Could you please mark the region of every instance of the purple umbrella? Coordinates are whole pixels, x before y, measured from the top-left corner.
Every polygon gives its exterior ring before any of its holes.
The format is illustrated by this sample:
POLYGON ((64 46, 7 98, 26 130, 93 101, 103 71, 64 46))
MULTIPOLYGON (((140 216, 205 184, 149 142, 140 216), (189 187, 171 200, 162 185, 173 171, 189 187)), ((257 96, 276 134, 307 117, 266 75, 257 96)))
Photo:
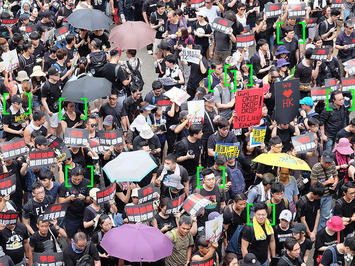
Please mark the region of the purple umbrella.
POLYGON ((171 255, 174 244, 170 240, 170 239, 162 233, 159 229, 142 224, 126 224, 116 228, 114 228, 105 234, 100 244, 106 251, 111 256, 123 259, 132 262, 154 262, 171 255))

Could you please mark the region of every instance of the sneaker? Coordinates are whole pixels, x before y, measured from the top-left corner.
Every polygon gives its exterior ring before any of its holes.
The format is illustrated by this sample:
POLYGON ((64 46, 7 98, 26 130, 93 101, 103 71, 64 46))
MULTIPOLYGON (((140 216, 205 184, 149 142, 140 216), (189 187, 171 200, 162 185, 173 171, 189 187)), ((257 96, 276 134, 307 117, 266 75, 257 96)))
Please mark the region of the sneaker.
POLYGON ((153 54, 153 51, 152 50, 148 50, 148 54, 151 55, 153 54))

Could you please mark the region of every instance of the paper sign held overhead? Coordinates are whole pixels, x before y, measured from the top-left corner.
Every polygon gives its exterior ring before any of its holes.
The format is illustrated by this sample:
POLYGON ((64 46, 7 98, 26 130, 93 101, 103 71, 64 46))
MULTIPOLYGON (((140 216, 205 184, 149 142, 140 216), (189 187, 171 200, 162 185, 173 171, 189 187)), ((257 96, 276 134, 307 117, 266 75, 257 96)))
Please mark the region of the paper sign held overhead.
POLYGON ((96 200, 98 204, 101 204, 105 202, 109 202, 110 200, 114 199, 116 192, 116 183, 112 183, 111 185, 103 190, 98 191, 96 194, 97 198, 96 200))
POLYGON ((345 0, 332 0, 332 3, 331 8, 336 8, 340 9, 344 7, 343 5, 345 2, 345 0))
POLYGON ((53 150, 48 150, 44 151, 32 151, 29 153, 30 163, 29 167, 32 168, 39 168, 43 166, 49 166, 55 164, 55 154, 53 150))
POLYGON ((199 58, 200 56, 201 51, 196 49, 190 49, 184 48, 183 47, 182 52, 181 60, 186 60, 188 62, 196 64, 199 64, 200 60, 199 58))
POLYGON ((125 212, 130 223, 131 222, 136 223, 141 222, 141 223, 149 221, 153 219, 154 217, 154 210, 152 201, 147 203, 129 206, 126 205, 125 210, 125 212))
POLYGON ((204 116, 205 110, 204 102, 203 100, 199 100, 197 101, 189 101, 187 102, 188 108, 188 112, 190 116, 191 114, 190 123, 191 124, 203 124, 204 120, 204 116))
POLYGON ((291 4, 289 5, 288 16, 290 18, 301 18, 306 16, 306 3, 299 3, 295 4, 291 4))
POLYGON ((5 64, 6 69, 7 71, 11 71, 17 69, 20 65, 19 66, 19 61, 16 48, 15 49, 2 54, 2 58, 5 64))
POLYGON ((18 213, 14 213, 0 212, 0 224, 3 224, 7 226, 11 225, 15 225, 17 222, 18 217, 18 213))
POLYGON ((225 19, 221 17, 216 17, 213 22, 211 26, 213 30, 215 30, 219 32, 221 32, 225 34, 230 34, 231 32, 232 21, 225 19))
POLYGON ((327 59, 327 57, 329 53, 329 49, 327 48, 315 48, 313 51, 312 56, 311 54, 311 59, 316 60, 323 60, 327 59))
POLYGON ((113 145, 113 146, 122 144, 123 142, 123 138, 122 140, 123 133, 121 129, 116 129, 118 130, 110 131, 101 131, 97 132, 97 135, 99 139, 100 143, 100 145, 105 146, 109 146, 113 145))
POLYGON ((254 147, 261 146, 265 139, 266 131, 266 127, 254 127, 250 136, 250 147, 254 147))
POLYGON ((87 145, 88 144, 89 130, 85 129, 67 128, 66 128, 64 136, 64 143, 69 147, 82 147, 87 145))
POLYGON ((178 105, 181 106, 181 104, 187 101, 190 96, 189 94, 188 94, 183 90, 176 87, 173 87, 173 88, 166 92, 165 93, 164 95, 170 99, 170 100, 174 102, 178 105))
POLYGON ((237 143, 216 143, 215 149, 215 153, 219 155, 223 155, 228 159, 238 158, 239 157, 240 149, 240 144, 239 142, 237 143))
POLYGON ((203 197, 202 195, 198 194, 195 193, 188 196, 183 205, 183 209, 189 214, 197 217, 197 216, 202 210, 204 208, 209 204, 212 203, 211 201, 203 197))
POLYGON ((63 204, 63 203, 61 204, 53 204, 48 206, 45 211, 43 215, 43 221, 51 221, 54 219, 64 218, 66 213, 67 208, 67 204, 63 204))
POLYGON ((302 135, 292 137, 292 142, 296 153, 298 154, 305 153, 313 151, 317 148, 315 139, 314 135, 315 134, 310 132, 302 135))
POLYGON ((54 32, 54 36, 55 35, 58 42, 60 42, 64 41, 67 35, 69 35, 70 31, 69 30, 69 26, 64 26, 60 28, 55 30, 54 32))
POLYGON ((347 78, 343 78, 342 81, 342 90, 345 91, 349 91, 351 89, 355 89, 355 77, 349 77, 347 78))
POLYGON ((236 38, 237 39, 236 43, 236 47, 240 48, 244 48, 249 47, 254 45, 254 34, 245 34, 243 35, 237 35, 236 38))
POLYGON ((5 196, 10 195, 15 192, 16 188, 16 176, 14 175, 12 175, 10 176, 0 180, 0 196, 5 196))
POLYGON ((185 193, 183 193, 183 194, 178 197, 177 197, 173 199, 169 199, 169 201, 167 203, 167 207, 165 213, 165 214, 169 215, 170 214, 178 213, 184 202, 185 198, 185 193))
POLYGON ((265 4, 265 14, 267 18, 275 18, 279 17, 282 13, 282 3, 271 3, 269 2, 265 4))
POLYGON ((3 142, 0 147, 1 153, 3 154, 4 158, 4 160, 7 160, 12 158, 16 158, 23 155, 27 153, 26 151, 27 151, 26 145, 24 141, 24 139, 15 138, 7 142, 3 142))
POLYGON ((159 189, 152 184, 150 184, 138 190, 138 198, 139 198, 138 202, 139 204, 151 201, 158 199, 159 189))
POLYGON ((218 242, 218 241, 221 237, 223 233, 223 214, 222 214, 215 218, 216 219, 210 220, 205 222, 205 230, 206 240, 207 240, 212 243, 214 242, 218 242))

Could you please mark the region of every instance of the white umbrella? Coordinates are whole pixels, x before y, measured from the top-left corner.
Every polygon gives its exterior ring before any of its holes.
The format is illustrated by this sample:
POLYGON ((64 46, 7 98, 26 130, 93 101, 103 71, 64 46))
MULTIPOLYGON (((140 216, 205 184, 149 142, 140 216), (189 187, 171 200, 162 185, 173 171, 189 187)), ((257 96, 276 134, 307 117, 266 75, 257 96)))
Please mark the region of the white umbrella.
POLYGON ((123 182, 127 181, 138 182, 142 180, 147 174, 157 167, 157 165, 146 151, 140 150, 139 151, 123 152, 118 156, 114 159, 107 163, 103 168, 106 174, 112 183, 117 181, 118 182, 123 182))

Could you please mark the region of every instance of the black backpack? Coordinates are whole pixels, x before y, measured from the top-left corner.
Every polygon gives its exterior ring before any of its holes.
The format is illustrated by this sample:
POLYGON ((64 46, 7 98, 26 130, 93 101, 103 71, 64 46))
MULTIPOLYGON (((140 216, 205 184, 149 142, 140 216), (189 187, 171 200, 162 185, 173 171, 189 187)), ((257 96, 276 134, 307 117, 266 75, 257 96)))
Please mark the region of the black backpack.
POLYGON ((89 254, 90 249, 91 241, 88 241, 86 246, 82 257, 76 261, 76 266, 90 266, 94 265, 94 261, 92 257, 89 254))
POLYGON ((107 61, 106 57, 106 53, 102 51, 97 52, 91 53, 89 54, 90 60, 90 71, 94 73, 91 74, 95 74, 101 67, 105 65, 107 61))
POLYGON ((134 70, 133 68, 130 64, 128 60, 126 61, 128 69, 129 69, 131 73, 131 77, 132 77, 130 85, 129 85, 131 90, 134 88, 139 88, 137 89, 142 90, 144 85, 144 82, 141 74, 139 70, 140 65, 140 61, 141 60, 137 59, 138 62, 136 67, 134 70))

